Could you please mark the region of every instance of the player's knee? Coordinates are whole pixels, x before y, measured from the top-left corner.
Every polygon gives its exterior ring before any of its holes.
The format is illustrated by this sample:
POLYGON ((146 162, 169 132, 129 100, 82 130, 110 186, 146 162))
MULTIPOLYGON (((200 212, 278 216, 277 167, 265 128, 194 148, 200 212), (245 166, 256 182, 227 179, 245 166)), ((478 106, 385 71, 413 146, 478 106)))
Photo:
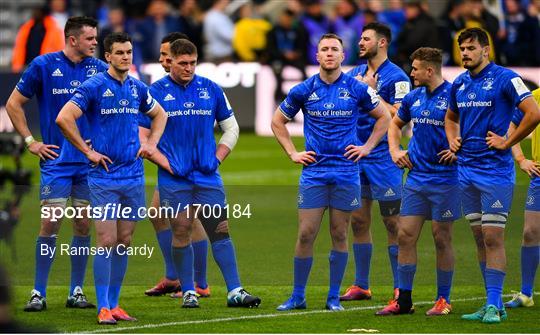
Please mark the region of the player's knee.
POLYGON ((164 218, 163 218, 152 216, 153 217, 149 217, 149 219, 153 226, 155 231, 158 232, 165 230, 169 228, 169 226, 164 218))
POLYGON ((75 235, 80 236, 88 236, 90 233, 90 227, 91 221, 87 218, 81 218, 83 217, 74 219, 73 226, 73 230, 75 235))
POLYGON ((408 247, 414 245, 416 238, 413 233, 409 231, 404 229, 400 229, 397 234, 398 242, 399 247, 408 247))
POLYGON ((97 236, 97 245, 100 247, 114 248, 117 244, 117 237, 114 235, 109 235, 103 234, 97 236))
POLYGON ((132 237, 132 235, 130 234, 122 234, 118 236, 117 241, 116 241, 118 245, 129 246, 131 245, 132 237))
POLYGON ((484 244, 486 249, 498 249, 504 246, 504 240, 503 235, 497 233, 489 232, 485 232, 483 236, 484 244))
POLYGON ((537 245, 540 244, 540 225, 525 225, 523 232, 523 244, 529 246, 537 245))
POLYGON ((383 222, 385 226, 387 231, 390 235, 395 236, 398 234, 398 216, 386 216, 388 217, 383 217, 383 222))
POLYGON ((211 244, 212 243, 229 238, 230 238, 228 227, 228 222, 226 219, 225 214, 217 217, 212 216, 205 218, 199 218, 209 240, 211 244))
POLYGON ((303 246, 307 246, 312 245, 315 239, 317 233, 316 229, 305 228, 305 229, 300 230, 298 234, 298 243, 303 246))
POLYGON ((331 229, 331 236, 334 243, 338 244, 342 244, 346 242, 347 240, 347 230, 345 229, 331 229))
POLYGON ((354 235, 357 236, 364 234, 369 232, 371 220, 370 216, 363 213, 357 213, 353 212, 351 216, 351 227, 354 235))
POLYGON ((42 236, 49 236, 57 235, 60 229, 60 221, 55 221, 51 219, 42 219, 41 224, 39 235, 42 236))
POLYGON ((447 250, 450 246, 451 248, 451 238, 450 234, 446 232, 439 231, 434 234, 434 243, 437 251, 441 252, 447 250))

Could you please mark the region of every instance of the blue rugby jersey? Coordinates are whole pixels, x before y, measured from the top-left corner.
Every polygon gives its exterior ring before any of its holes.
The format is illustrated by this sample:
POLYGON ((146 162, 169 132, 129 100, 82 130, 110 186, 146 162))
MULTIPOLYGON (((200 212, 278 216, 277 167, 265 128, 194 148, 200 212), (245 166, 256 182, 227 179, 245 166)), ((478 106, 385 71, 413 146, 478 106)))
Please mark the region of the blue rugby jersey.
POLYGON ((426 87, 420 87, 415 89, 405 96, 399 109, 397 115, 400 119, 407 123, 412 120, 413 126, 413 134, 408 146, 408 154, 413 167, 409 174, 409 178, 413 175, 418 179, 427 183, 435 177, 439 180, 447 177, 448 181, 454 182, 457 177, 457 164, 443 165, 439 163, 439 158, 438 153, 449 148, 444 126, 445 116, 448 106, 449 96, 452 84, 445 81, 431 93, 426 87))
POLYGON ((306 151, 313 151, 317 154, 316 158, 317 162, 309 165, 305 169, 334 170, 353 170, 358 168, 356 163, 344 157, 345 149, 349 144, 360 145, 356 132, 356 126, 361 115, 370 113, 379 103, 379 99, 374 90, 350 76, 342 73, 334 83, 328 84, 321 80, 319 74, 315 75, 292 88, 287 97, 280 105, 280 109, 287 118, 291 119, 302 109, 304 116, 304 134, 306 151))
POLYGON ((81 109, 88 120, 93 148, 98 152, 107 156, 112 160, 114 164, 109 164, 109 172, 99 166, 89 171, 89 176, 97 178, 130 178, 142 176, 144 172, 141 158, 135 158, 140 146, 138 133, 139 113, 148 113, 155 107, 156 103, 145 84, 129 75, 123 83, 115 79, 107 72, 98 74, 81 85, 70 100, 81 109))
POLYGON ((511 149, 502 151, 494 149, 490 149, 486 143, 486 138, 488 131, 492 131, 501 136, 506 134, 515 109, 525 98, 530 97, 531 93, 517 73, 490 62, 478 75, 472 76, 468 70, 456 78, 452 85, 449 103, 450 110, 459 115, 460 130, 462 141, 462 146, 458 153, 459 165, 469 165, 480 166, 484 169, 491 168, 513 168, 511 149))
MULTIPOLYGON (((98 73, 107 70, 108 65, 101 60, 91 57, 84 58, 80 63, 74 63, 66 57, 63 51, 38 56, 32 61, 22 75, 16 86, 17 90, 24 96, 28 98, 37 97, 40 117, 40 130, 43 143, 60 146, 60 150, 52 149, 60 155, 55 159, 40 162, 45 165, 67 163, 88 163, 86 157, 69 142, 64 137, 55 121, 59 112, 72 96, 76 89, 84 82, 98 73)), ((88 121, 83 117, 78 120, 77 124, 84 139, 88 138, 88 121)))
MULTIPOLYGON (((168 115, 167 125, 157 148, 167 157, 175 175, 185 176, 195 170, 205 173, 213 172, 218 168, 219 162, 215 156, 217 147, 214 136, 214 121, 220 122, 234 116, 233 111, 222 89, 214 82, 202 76, 194 75, 193 79, 185 86, 177 83, 168 75, 151 85, 150 90, 152 94, 162 106, 168 115)), ((148 127, 147 118, 143 117, 140 125, 148 127)))
MULTIPOLYGON (((380 65, 376 72, 378 75, 377 90, 377 94, 387 102, 392 105, 401 102, 403 98, 410 90, 410 82, 408 77, 402 69, 388 59, 380 65)), ((357 128, 358 136, 363 145, 372 133, 375 122, 375 120, 367 116, 361 116, 359 120, 357 128)), ((366 158, 368 160, 374 160, 387 159, 389 155, 387 136, 384 136, 380 143, 366 158)), ((363 76, 366 74, 368 69, 367 64, 362 64, 350 70, 347 74, 355 78, 359 73, 363 76)))

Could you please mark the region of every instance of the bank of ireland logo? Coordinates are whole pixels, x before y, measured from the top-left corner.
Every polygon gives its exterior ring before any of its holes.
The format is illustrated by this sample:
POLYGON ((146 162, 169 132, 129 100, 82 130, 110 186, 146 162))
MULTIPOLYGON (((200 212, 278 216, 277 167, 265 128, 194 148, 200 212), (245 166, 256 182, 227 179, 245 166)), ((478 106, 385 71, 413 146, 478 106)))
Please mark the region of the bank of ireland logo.
POLYGON ((81 84, 81 82, 77 80, 74 80, 70 82, 70 85, 73 87, 79 87, 81 84))
POLYGON ((335 107, 336 106, 332 103, 325 103, 324 106, 324 108, 329 109, 331 109, 335 107))
POLYGON ((50 195, 52 191, 51 190, 51 186, 49 185, 45 185, 42 187, 41 194, 45 196, 46 196, 50 195))
POLYGON ((469 100, 474 100, 476 98, 476 94, 474 92, 470 92, 469 94, 468 92, 467 98, 468 96, 469 100))
POLYGON ((430 111, 428 110, 423 110, 421 113, 422 116, 427 117, 430 115, 430 111))
POLYGON ((535 197, 533 196, 528 196, 527 199, 526 204, 529 205, 533 205, 535 201, 535 197))
POLYGON ((130 103, 129 102, 127 99, 123 99, 119 101, 119 104, 122 106, 126 106, 130 103))
POLYGON ((182 105, 186 108, 192 108, 194 107, 194 103, 192 102, 186 102, 182 105))

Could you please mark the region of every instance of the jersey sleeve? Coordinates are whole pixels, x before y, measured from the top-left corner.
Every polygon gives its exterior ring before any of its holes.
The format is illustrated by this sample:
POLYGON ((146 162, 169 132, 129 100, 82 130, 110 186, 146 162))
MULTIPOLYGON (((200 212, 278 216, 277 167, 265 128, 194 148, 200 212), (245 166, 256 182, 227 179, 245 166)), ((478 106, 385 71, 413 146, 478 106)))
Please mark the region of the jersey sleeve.
POLYGON ((140 112, 146 114, 153 110, 157 103, 155 99, 152 96, 148 87, 148 86, 141 82, 138 82, 139 90, 140 94, 139 95, 140 102, 139 107, 140 112))
POLYGON ((95 95, 98 89, 91 84, 92 80, 88 80, 77 88, 74 94, 69 101, 73 103, 80 108, 83 113, 87 113, 91 111, 90 107, 95 98, 95 95))
POLYGON ((303 100, 302 87, 303 84, 299 84, 291 89, 284 101, 280 104, 279 108, 287 118, 292 119, 300 110, 303 106, 304 102, 303 100))
POLYGON ((36 61, 32 61, 27 68, 23 73, 19 81, 16 85, 16 89, 24 96, 27 98, 30 98, 36 94, 41 90, 42 85, 41 68, 36 61))
POLYGON ((405 78, 399 78, 395 81, 394 81, 392 85, 390 85, 390 91, 388 104, 389 103, 392 105, 399 103, 401 103, 403 99, 410 91, 410 82, 405 78))
POLYGON ((450 92, 448 100, 448 108, 453 112, 456 114, 459 114, 459 111, 457 105, 456 98, 456 94, 458 85, 462 85, 458 82, 460 81, 454 81, 450 89, 450 92))
POLYGON ((508 76, 506 80, 502 80, 502 84, 503 86, 502 90, 504 95, 511 101, 513 105, 517 107, 524 99, 532 95, 530 91, 523 81, 521 77, 512 71, 508 76))
POLYGON ((225 120, 234 115, 234 113, 227 97, 225 93, 220 87, 216 85, 216 102, 217 102, 215 111, 216 119, 219 122, 225 120))
POLYGON ((403 99, 397 113, 397 115, 403 122, 408 123, 411 119, 410 106, 411 94, 407 94, 403 99))
POLYGON ((369 113, 379 105, 380 99, 375 90, 367 85, 362 83, 357 82, 361 86, 360 93, 358 101, 358 106, 361 112, 365 113, 369 113))

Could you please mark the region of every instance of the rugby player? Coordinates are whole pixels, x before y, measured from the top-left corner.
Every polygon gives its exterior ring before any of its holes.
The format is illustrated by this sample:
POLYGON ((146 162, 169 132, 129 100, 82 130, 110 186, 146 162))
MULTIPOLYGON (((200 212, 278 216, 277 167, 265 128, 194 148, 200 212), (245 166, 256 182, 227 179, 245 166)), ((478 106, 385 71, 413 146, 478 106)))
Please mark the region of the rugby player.
MULTIPOLYGON (((394 299, 398 293, 397 266, 398 249, 397 240, 397 224, 399 215, 402 189, 403 171, 393 163, 389 153, 386 135, 369 155, 360 160, 360 175, 362 186, 362 206, 353 211, 351 223, 353 234, 353 251, 355 259, 355 281, 339 299, 344 300, 356 300, 371 299, 372 294, 369 284, 369 276, 372 254, 371 219, 371 208, 374 199, 379 202, 380 213, 387 232, 388 246, 388 254, 393 275, 394 299)), ((408 77, 403 70, 389 60, 387 54, 392 38, 390 28, 382 23, 374 22, 364 26, 359 44, 359 58, 367 60, 367 64, 360 65, 351 70, 348 74, 367 84, 377 92, 381 101, 393 116, 398 109, 404 96, 410 91, 410 83, 408 77)), ((371 136, 375 121, 366 115, 361 115, 357 128, 358 136, 362 144, 371 136)))
POLYGON ((409 172, 403 190, 403 198, 398 227, 398 241, 399 249, 398 260, 399 296, 393 300, 376 315, 405 314, 414 312, 412 301, 413 281, 417 264, 417 251, 416 244, 426 220, 432 220, 432 233, 435 244, 437 264, 437 292, 435 305, 425 313, 429 316, 447 314, 451 312, 450 293, 454 269, 454 256, 452 246, 452 223, 461 216, 456 157, 449 150, 444 128, 444 120, 448 104, 451 84, 443 79, 441 71, 442 63, 442 51, 434 48, 419 48, 410 57, 412 64, 411 76, 417 88, 406 95, 389 128, 388 137, 390 153, 395 164, 401 168, 408 168, 409 172), (413 135, 409 142, 408 150, 400 150, 401 129, 412 120, 413 135))
POLYGON ((137 320, 119 306, 120 289, 127 269, 128 256, 124 249, 130 245, 136 222, 142 219, 139 209, 145 207, 144 172, 142 158, 153 155, 166 123, 167 117, 160 105, 152 97, 147 86, 140 81, 128 75, 133 56, 131 38, 125 33, 112 33, 104 39, 105 57, 110 66, 108 70, 93 77, 78 88, 73 96, 60 112, 56 121, 66 138, 89 159, 93 167, 89 172, 88 183, 90 190, 91 207, 103 210, 97 214, 95 226, 97 238, 97 247, 112 249, 111 254, 97 254, 94 258, 94 278, 97 300, 98 324, 116 324, 117 320, 130 321, 137 320), (150 135, 145 143, 140 144, 138 129, 139 113, 144 113, 152 119, 150 135), (76 120, 84 115, 88 118, 92 143, 92 149, 85 143, 76 124, 76 120), (124 207, 123 211, 107 211, 111 204, 124 207), (130 208, 129 214, 124 210, 130 208))
POLYGON ((487 33, 480 28, 470 28, 463 31, 457 38, 463 65, 467 70, 455 79, 452 86, 448 109, 445 119, 445 129, 451 151, 458 154, 458 174, 460 183, 463 213, 469 222, 476 242, 478 259, 484 280, 487 296, 487 303, 474 313, 462 315, 462 319, 480 321, 487 323, 498 323, 507 317, 502 301, 502 294, 506 268, 506 259, 504 241, 504 231, 511 205, 515 180, 515 172, 511 151, 511 147, 529 134, 540 121, 540 112, 523 80, 514 72, 489 61, 490 44, 487 33), (524 114, 522 122, 508 137, 504 137, 509 127, 515 107, 519 108, 524 114))
POLYGON ((317 58, 320 65, 320 72, 292 88, 287 97, 276 110, 272 122, 272 129, 278 141, 293 162, 304 165, 300 181, 298 203, 299 226, 294 258, 294 289, 289 299, 276 308, 280 311, 306 308, 305 289, 313 260, 313 245, 319 230, 324 212, 329 208, 332 249, 329 256, 330 266, 330 285, 326 304, 326 308, 332 311, 344 310, 339 301, 339 292, 348 258, 347 237, 351 212, 361 206, 360 179, 357 162, 371 152, 386 133, 390 120, 390 115, 371 87, 343 73, 341 67, 344 57, 342 39, 333 34, 324 34, 319 40, 317 58), (285 126, 301 109, 304 114, 305 151, 297 151, 285 126), (356 133, 356 126, 362 114, 369 114, 375 121, 372 133, 364 143, 359 143, 356 133))
MULTIPOLYGON (((89 78, 107 69, 107 64, 93 57, 97 44, 97 21, 89 17, 72 17, 67 20, 64 30, 65 46, 62 51, 46 54, 35 58, 24 72, 8 100, 6 106, 8 114, 16 130, 25 139, 27 150, 40 158, 40 194, 41 206, 53 208, 65 208, 70 197, 74 207, 86 207, 89 202, 89 192, 87 183, 88 159, 64 138, 55 121, 60 110, 71 97, 76 88, 89 78), (25 117, 24 106, 34 96, 38 97, 41 137, 43 142, 35 140, 30 131, 25 117)), ((46 296, 47 284, 54 256, 42 250, 56 250, 57 235, 60 229, 60 221, 53 222, 51 218, 41 218, 39 235, 36 242, 34 287, 30 294, 30 298, 24 309, 26 311, 41 311, 47 308, 46 296)), ((89 303, 82 290, 89 253, 78 252, 71 256, 71 282, 66 307, 79 308, 95 308, 93 304, 89 303)), ((84 250, 90 247, 90 220, 85 216, 73 219, 73 237, 70 247, 76 250, 84 250)), ((84 139, 89 139, 88 126, 85 117, 76 121, 84 139)))
MULTIPOLYGON (((153 225, 160 248, 164 259, 165 269, 165 276, 153 287, 145 291, 145 295, 152 296, 160 295, 171 293, 171 297, 182 297, 181 287, 176 272, 172 258, 171 246, 172 242, 172 234, 169 223, 167 218, 161 217, 152 217, 149 218, 153 225)), ((194 256, 194 275, 195 287, 197 294, 201 297, 210 297, 210 288, 207 282, 206 272, 207 266, 208 242, 207 237, 200 221, 195 218, 192 234, 192 244, 194 256)), ((179 32, 173 32, 166 35, 161 41, 159 62, 167 74, 170 72, 171 61, 170 52, 170 44, 178 39, 188 39, 188 36, 179 32)), ((142 122, 143 127, 140 128, 141 142, 145 142, 148 135, 149 122, 148 118, 144 118, 142 122)), ((157 208, 160 206, 159 190, 156 186, 150 207, 157 208)))
POLYGON ((208 206, 220 209, 199 217, 210 242, 214 258, 224 278, 227 288, 227 306, 232 307, 256 307, 261 303, 261 299, 248 293, 241 284, 238 272, 234 246, 229 231, 225 208, 226 204, 224 187, 218 168, 234 148, 239 136, 239 128, 230 105, 223 91, 216 83, 195 74, 197 62, 197 49, 193 43, 185 39, 178 39, 170 44, 171 63, 169 74, 151 85, 151 92, 162 105, 170 117, 159 145, 159 153, 163 155, 166 162, 161 166, 170 166, 171 170, 158 168, 158 184, 162 206, 183 209, 177 216, 169 219, 172 232, 172 255, 177 274, 182 286, 184 308, 195 308, 199 306, 198 299, 193 281, 194 261, 193 247, 191 243, 192 231, 197 208, 208 206), (224 133, 216 146, 214 137, 214 124, 216 120, 224 133))

